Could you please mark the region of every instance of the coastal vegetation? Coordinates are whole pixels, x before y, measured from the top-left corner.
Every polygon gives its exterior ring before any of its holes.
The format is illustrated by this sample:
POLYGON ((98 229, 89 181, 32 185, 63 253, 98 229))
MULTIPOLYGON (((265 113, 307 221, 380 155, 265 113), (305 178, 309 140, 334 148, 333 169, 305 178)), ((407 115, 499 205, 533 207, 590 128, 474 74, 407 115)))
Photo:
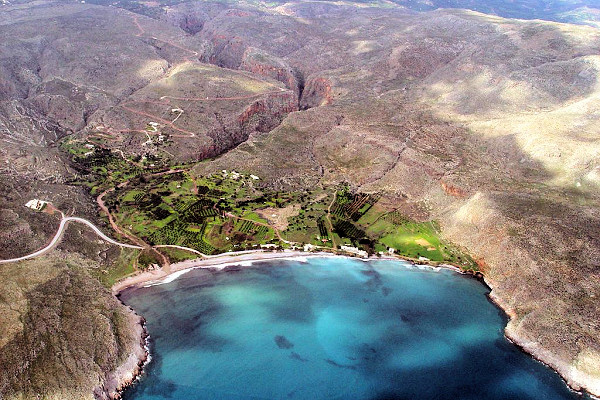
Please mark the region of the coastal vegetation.
POLYGON ((138 260, 140 257, 140 250, 121 248, 120 252, 116 260, 108 266, 106 266, 92 270, 92 272, 100 281, 105 287, 110 287, 124 277, 135 273, 140 267, 138 260))
MULTIPOLYGON (((157 157, 135 160, 89 143, 68 140, 63 143, 63 148, 80 168, 82 173, 74 183, 87 187, 95 195, 104 193, 103 201, 116 223, 123 231, 153 247, 173 262, 232 251, 260 248, 295 248, 309 245, 316 249, 338 251, 342 247, 369 254, 388 255, 393 254, 420 262, 452 263, 466 270, 477 270, 477 265, 467 253, 442 239, 437 221, 414 221, 399 211, 380 206, 380 194, 355 192, 347 183, 336 186, 320 186, 307 190, 289 191, 273 190, 256 175, 225 170, 205 176, 194 175, 187 165, 169 165, 169 161, 157 157)), ((154 252, 132 252, 121 258, 115 267, 100 277, 105 285, 112 285, 118 278, 161 263, 154 252)))

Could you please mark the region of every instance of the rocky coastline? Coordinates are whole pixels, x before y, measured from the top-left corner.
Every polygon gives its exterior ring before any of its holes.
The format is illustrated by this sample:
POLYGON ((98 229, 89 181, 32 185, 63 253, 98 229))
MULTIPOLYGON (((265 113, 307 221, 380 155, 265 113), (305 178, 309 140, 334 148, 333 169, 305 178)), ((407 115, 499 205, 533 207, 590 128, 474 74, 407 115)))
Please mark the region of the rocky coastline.
POLYGON ((108 373, 102 385, 98 386, 94 391, 95 398, 99 400, 117 400, 121 399, 123 391, 136 382, 144 372, 144 368, 149 362, 151 358, 149 350, 149 336, 144 318, 136 314, 134 310, 127 306, 127 315, 130 324, 133 328, 135 332, 135 336, 138 340, 131 344, 131 349, 126 359, 115 370, 108 373))
POLYGON ((491 301, 507 315, 508 321, 504 331, 505 337, 512 343, 526 353, 549 368, 555 371, 564 381, 571 390, 580 394, 587 394, 594 399, 600 399, 600 379, 580 369, 543 347, 537 342, 528 338, 519 328, 518 320, 516 312, 494 291, 494 284, 482 274, 485 283, 491 290, 489 297, 491 301))

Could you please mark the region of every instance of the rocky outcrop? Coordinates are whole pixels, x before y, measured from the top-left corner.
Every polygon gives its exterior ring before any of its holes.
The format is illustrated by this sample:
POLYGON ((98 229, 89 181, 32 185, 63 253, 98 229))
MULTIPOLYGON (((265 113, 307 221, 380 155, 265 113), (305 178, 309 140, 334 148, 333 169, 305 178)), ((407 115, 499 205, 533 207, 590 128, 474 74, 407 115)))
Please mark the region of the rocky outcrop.
POLYGON ((142 372, 145 365, 149 359, 148 346, 148 335, 145 326, 145 322, 143 318, 139 316, 131 309, 129 309, 128 316, 129 325, 135 333, 134 338, 139 338, 139 341, 135 339, 130 352, 122 363, 114 370, 108 372, 102 385, 97 387, 94 391, 95 397, 100 400, 109 400, 120 399, 123 390, 135 382, 142 372))
POLYGON ((456 186, 446 182, 442 180, 440 183, 445 193, 450 195, 454 197, 463 198, 467 196, 467 195, 466 191, 456 186))
POLYGON ((187 7, 182 9, 181 8, 177 9, 170 8, 167 12, 163 19, 173 25, 177 26, 189 34, 194 35, 201 31, 206 21, 210 19, 210 17, 204 10, 196 8, 187 7))
POLYGON ((60 127, 61 130, 75 132, 85 127, 85 120, 83 107, 81 102, 79 103, 71 101, 62 96, 39 95, 32 99, 31 103, 38 112, 51 120, 60 127))
POLYGON ((257 48, 249 47, 242 38, 220 34, 211 35, 205 32, 209 44, 202 57, 203 61, 222 67, 247 71, 262 77, 269 78, 281 82, 289 89, 295 92, 298 99, 303 89, 301 79, 298 78, 298 74, 283 60, 257 48))
MULTIPOLYGON (((32 399, 37 398, 52 399, 108 399, 116 396, 117 390, 133 377, 137 367, 144 354, 140 341, 142 330, 140 320, 115 299, 98 281, 89 275, 86 269, 97 268, 86 259, 69 255, 67 263, 59 254, 27 261, 16 265, 7 264, 11 278, 2 279, 2 285, 22 301, 14 322, 15 329, 12 339, 0 348, 0 399, 32 399), (105 386, 107 390, 97 388, 105 386)), ((6 318, 0 326, 5 328, 10 321, 6 318)))
POLYGON ((224 15, 228 17, 247 17, 255 15, 254 13, 246 10, 234 9, 230 9, 226 11, 225 11, 224 15))
POLYGON ((251 104, 240 114, 232 121, 224 119, 217 115, 219 125, 214 127, 208 132, 208 136, 212 138, 213 144, 210 146, 201 150, 201 154, 195 155, 200 159, 212 157, 222 154, 227 151, 246 141, 253 132, 267 132, 278 126, 288 113, 293 112, 298 110, 297 99, 293 91, 281 91, 281 93, 273 93, 257 100, 251 104))
POLYGON ((255 48, 249 47, 245 52, 239 68, 261 76, 268 77, 283 83, 288 89, 293 90, 298 97, 300 94, 300 84, 292 68, 279 58, 270 55, 265 52, 255 48))
POLYGON ((315 76, 308 79, 305 85, 300 102, 300 109, 304 110, 315 107, 327 105, 332 103, 334 98, 332 87, 332 82, 327 78, 320 76, 315 76))
POLYGON ((506 312, 510 319, 505 331, 505 335, 509 340, 536 359, 559 373, 572 390, 583 391, 596 395, 600 393, 600 353, 591 350, 585 350, 578 355, 574 361, 567 358, 559 356, 556 352, 548 348, 532 337, 520 326, 518 315, 507 302, 497 295, 493 288, 494 284, 490 279, 485 279, 486 284, 492 289, 490 297, 495 304, 506 312))
POLYGON ((205 20, 202 15, 198 16, 192 15, 184 15, 179 19, 178 24, 179 27, 188 33, 195 34, 201 31, 205 20))
POLYGON ((557 371, 574 390, 586 390, 596 395, 600 393, 600 347, 597 343, 597 283, 598 240, 594 236, 598 229, 600 221, 591 214, 580 213, 570 205, 560 202, 556 204, 522 195, 493 194, 480 192, 462 201, 457 211, 441 219, 443 232, 451 240, 470 249, 473 253, 485 257, 484 270, 487 284, 492 290, 490 296, 494 302, 504 309, 510 319, 505 331, 506 337, 537 359, 557 371), (564 221, 557 227, 555 220, 564 221), (531 212, 537 206, 537 215, 531 212), (576 227, 577 235, 570 231, 576 227))
POLYGON ((206 23, 216 16, 222 13, 226 9, 227 5, 222 3, 211 3, 205 2, 201 3, 195 2, 180 3, 175 6, 166 7, 166 13, 160 18, 171 24, 180 28, 189 34, 195 35, 202 31, 206 23))
POLYGON ((291 112, 297 111, 298 108, 296 100, 292 93, 288 91, 282 91, 281 93, 270 95, 265 98, 258 100, 246 108, 242 114, 238 116, 237 120, 241 128, 252 126, 252 128, 260 132, 266 132, 274 128, 274 126, 278 125, 282 117, 291 112))
POLYGON ((233 69, 238 69, 242 62, 247 46, 247 45, 241 37, 224 35, 225 34, 216 33, 212 34, 209 30, 205 35, 207 39, 207 47, 202 57, 202 61, 222 67, 233 69))

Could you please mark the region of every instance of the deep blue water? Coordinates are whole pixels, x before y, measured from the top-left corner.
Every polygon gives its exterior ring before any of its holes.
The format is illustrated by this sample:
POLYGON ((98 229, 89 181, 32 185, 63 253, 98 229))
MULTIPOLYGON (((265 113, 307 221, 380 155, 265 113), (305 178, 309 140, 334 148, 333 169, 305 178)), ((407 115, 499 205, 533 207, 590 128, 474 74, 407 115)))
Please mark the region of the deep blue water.
POLYGON ((344 258, 310 258, 308 263, 293 261, 270 261, 228 271, 194 270, 170 283, 123 292, 121 299, 146 318, 152 341, 153 359, 144 378, 124 395, 127 400, 264 399, 404 399, 546 399, 576 399, 558 375, 519 350, 502 336, 506 318, 487 298, 488 289, 476 280, 448 271, 422 270, 397 261, 362 261, 344 258))

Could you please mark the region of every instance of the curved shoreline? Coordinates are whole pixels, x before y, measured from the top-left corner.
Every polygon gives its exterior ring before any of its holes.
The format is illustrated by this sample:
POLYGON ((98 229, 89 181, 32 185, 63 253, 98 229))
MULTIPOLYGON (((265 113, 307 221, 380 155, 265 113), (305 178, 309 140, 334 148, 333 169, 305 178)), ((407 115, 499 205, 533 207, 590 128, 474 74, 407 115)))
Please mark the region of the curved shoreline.
POLYGON ((143 375, 146 365, 150 362, 151 358, 149 350, 149 336, 144 318, 140 316, 129 306, 123 305, 127 309, 126 314, 134 328, 136 338, 131 350, 123 362, 114 370, 107 373, 103 383, 94 389, 94 395, 96 399, 105 400, 116 400, 121 399, 122 393, 139 379, 143 375))
MULTIPOLYGON (((262 251, 251 251, 233 255, 225 253, 221 256, 182 261, 171 265, 170 272, 159 270, 143 272, 123 279, 112 286, 112 293, 119 299, 119 293, 127 289, 171 282, 180 276, 194 269, 201 268, 215 268, 222 269, 230 265, 250 264, 254 262, 277 260, 294 260, 317 257, 346 257, 364 261, 388 260, 393 261, 403 261, 416 266, 421 265, 431 268, 438 268, 447 269, 477 279, 489 288, 488 299, 507 316, 507 324, 504 329, 504 337, 521 350, 558 374, 570 390, 582 396, 586 394, 595 399, 600 400, 600 387, 597 393, 590 389, 590 385, 575 379, 571 375, 578 370, 566 362, 558 360, 550 352, 519 336, 513 326, 518 317, 513 309, 494 293, 494 283, 481 272, 466 271, 454 265, 442 263, 422 262, 397 256, 389 256, 362 258, 350 254, 319 251, 321 252, 308 252, 293 250, 287 250, 278 252, 262 251)), ((119 399, 122 392, 137 381, 144 372, 142 367, 134 374, 132 379, 120 388, 117 397, 109 397, 113 399, 119 399)), ((140 362, 140 366, 145 367, 146 361, 150 356, 146 349, 146 359, 140 362)))
POLYGON ((320 257, 339 256, 332 253, 326 252, 317 252, 317 253, 298 251, 290 251, 274 252, 259 250, 250 250, 250 251, 233 254, 226 253, 208 258, 201 258, 183 261, 176 263, 170 265, 170 271, 166 272, 161 269, 151 271, 147 271, 127 277, 115 283, 111 289, 115 296, 125 289, 133 287, 138 287, 151 284, 162 283, 166 278, 168 283, 173 280, 192 269, 201 268, 224 268, 229 265, 261 261, 288 259, 303 257, 320 257))
POLYGON ((560 360, 548 350, 540 347, 534 342, 520 336, 514 327, 517 316, 513 309, 501 298, 495 294, 493 286, 487 278, 482 274, 483 279, 485 283, 491 290, 488 297, 493 304, 505 313, 508 318, 508 322, 504 329, 504 337, 523 352, 553 371, 559 376, 571 391, 580 395, 587 395, 593 399, 600 400, 600 387, 592 389, 600 384, 598 381, 590 390, 590 384, 586 384, 573 377, 572 374, 579 371, 567 362, 560 360))

